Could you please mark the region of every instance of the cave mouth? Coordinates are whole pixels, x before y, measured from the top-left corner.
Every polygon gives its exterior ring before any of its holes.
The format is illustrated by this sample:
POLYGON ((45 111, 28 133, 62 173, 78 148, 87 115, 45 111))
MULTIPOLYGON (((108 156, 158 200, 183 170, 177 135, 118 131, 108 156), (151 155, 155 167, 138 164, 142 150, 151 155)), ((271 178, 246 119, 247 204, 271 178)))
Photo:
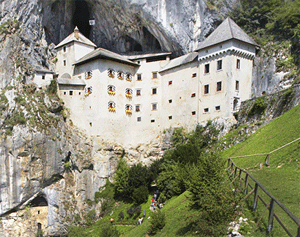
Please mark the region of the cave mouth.
POLYGON ((78 27, 80 32, 86 37, 89 38, 91 30, 91 26, 89 25, 90 15, 89 8, 87 2, 84 0, 76 0, 75 3, 75 10, 73 15, 72 22, 73 25, 78 27))

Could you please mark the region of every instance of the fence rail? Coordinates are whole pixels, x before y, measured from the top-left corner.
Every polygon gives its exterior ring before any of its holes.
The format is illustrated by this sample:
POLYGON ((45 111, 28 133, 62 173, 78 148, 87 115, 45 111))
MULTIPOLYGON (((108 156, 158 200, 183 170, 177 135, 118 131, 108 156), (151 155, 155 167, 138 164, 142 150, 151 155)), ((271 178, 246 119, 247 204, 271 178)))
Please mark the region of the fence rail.
POLYGON ((246 196, 241 200, 245 200, 254 194, 254 200, 253 209, 256 210, 257 208, 258 198, 264 204, 265 208, 254 229, 255 230, 258 226, 266 211, 269 210, 268 225, 268 232, 271 232, 273 228, 273 223, 274 217, 280 225, 284 230, 290 237, 300 237, 300 222, 299 218, 294 215, 290 210, 281 203, 273 196, 255 179, 245 170, 236 166, 232 159, 228 157, 228 171, 230 171, 229 177, 233 177, 231 183, 235 183, 238 179, 239 182, 244 184, 244 193, 246 196), (292 235, 291 233, 275 213, 274 209, 275 205, 279 206, 289 217, 297 226, 297 235, 292 235), (265 202, 262 198, 258 193, 259 188, 270 198, 270 202, 265 202), (256 184, 253 186, 249 183, 250 179, 256 184), (245 178, 241 177, 244 172, 245 174, 245 178), (250 187, 251 191, 249 193, 248 190, 250 187))

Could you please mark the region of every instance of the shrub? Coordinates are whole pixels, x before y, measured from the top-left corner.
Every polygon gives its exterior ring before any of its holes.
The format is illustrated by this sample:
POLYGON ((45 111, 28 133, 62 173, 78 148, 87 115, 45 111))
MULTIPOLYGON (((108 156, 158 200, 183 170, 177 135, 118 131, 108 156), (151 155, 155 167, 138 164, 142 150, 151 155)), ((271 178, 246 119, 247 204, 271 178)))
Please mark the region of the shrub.
POLYGON ((101 231, 100 236, 103 237, 119 237, 120 235, 120 234, 116 227, 112 225, 105 225, 102 229, 101 227, 101 231))
POLYGON ((141 206, 134 206, 136 207, 132 206, 127 209, 127 214, 131 217, 134 215, 138 216, 141 212, 141 206))
POLYGON ((264 97, 260 97, 256 99, 253 105, 249 111, 248 114, 248 116, 252 116, 256 114, 261 115, 262 115, 267 107, 267 105, 264 101, 264 97))
POLYGON ((124 213, 122 211, 118 214, 119 220, 123 220, 124 218, 124 213))
POLYGON ((133 197, 132 197, 135 204, 141 204, 147 202, 149 192, 148 191, 148 187, 144 185, 142 186, 141 186, 137 188, 133 191, 133 197))
POLYGON ((153 213, 151 217, 151 225, 149 231, 151 235, 154 235, 164 227, 166 222, 165 219, 165 213, 164 213, 159 210, 159 211, 153 213))
POLYGON ((49 94, 56 95, 57 91, 57 83, 55 79, 52 79, 49 86, 48 85, 47 92, 49 94))
POLYGON ((86 218, 86 225, 90 226, 91 225, 96 221, 96 212, 93 208, 93 210, 90 210, 87 214, 85 220, 86 218))

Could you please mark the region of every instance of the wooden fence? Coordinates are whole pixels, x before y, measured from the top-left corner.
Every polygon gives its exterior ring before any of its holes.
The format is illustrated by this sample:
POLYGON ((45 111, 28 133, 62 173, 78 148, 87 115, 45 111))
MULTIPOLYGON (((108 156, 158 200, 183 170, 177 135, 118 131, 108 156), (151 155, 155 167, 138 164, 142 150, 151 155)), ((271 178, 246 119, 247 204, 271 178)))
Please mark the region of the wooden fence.
POLYGON ((250 197, 254 193, 254 198, 253 209, 256 210, 258 201, 259 199, 264 204, 265 208, 254 229, 255 230, 258 226, 267 210, 269 210, 268 225, 268 232, 271 232, 273 228, 273 223, 274 217, 280 225, 290 237, 300 237, 300 220, 287 208, 274 197, 256 180, 245 170, 236 166, 230 157, 228 160, 228 170, 231 174, 228 176, 232 178, 231 184, 238 182, 243 191, 246 196, 242 199, 243 201, 250 197), (276 205, 282 209, 297 226, 297 233, 295 236, 291 234, 291 230, 286 227, 279 218, 274 211, 275 205, 276 205), (259 188, 270 198, 270 201, 266 201, 262 199, 262 197, 258 194, 259 188), (253 187, 249 182, 251 179, 254 183, 253 187), (250 187, 250 192, 247 191, 250 187))

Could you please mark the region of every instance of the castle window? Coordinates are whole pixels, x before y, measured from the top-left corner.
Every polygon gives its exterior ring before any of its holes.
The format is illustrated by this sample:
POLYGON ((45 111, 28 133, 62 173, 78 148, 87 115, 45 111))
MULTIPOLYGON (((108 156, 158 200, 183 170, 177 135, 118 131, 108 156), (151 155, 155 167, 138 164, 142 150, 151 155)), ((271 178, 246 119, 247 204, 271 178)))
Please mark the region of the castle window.
POLYGON ((154 94, 152 95, 157 94, 157 88, 152 88, 152 94, 154 94))
POLYGON ((240 69, 240 59, 237 59, 236 68, 239 69, 240 69))
POLYGON ((79 92, 79 95, 81 95, 81 92, 79 92))
POLYGON ((92 127, 92 122, 88 123, 90 124, 90 127, 92 127))
POLYGON ((171 85, 172 85, 172 81, 169 81, 168 84, 171 85))
POLYGON ((85 79, 91 79, 92 77, 92 71, 87 71, 85 74, 85 79))
POLYGON ((205 64, 205 72, 204 70, 205 74, 209 73, 210 66, 209 68, 210 65, 209 64, 205 64))
POLYGON ((197 73, 193 73, 192 76, 192 78, 195 78, 197 75, 197 73))
POLYGON ((108 69, 108 75, 110 78, 114 78, 115 73, 113 69, 108 69))
POLYGON ((196 115, 196 111, 192 111, 192 115, 196 115))
POLYGON ((92 92, 92 86, 88 87, 85 89, 85 96, 89 96, 92 92))
POLYGON ((137 89, 136 91, 136 95, 139 96, 141 95, 141 89, 137 89))
POLYGON ((138 112, 140 112, 140 105, 136 105, 135 107, 135 111, 138 112))
POLYGON ((170 119, 168 120, 172 120, 172 116, 167 117, 170 119))
POLYGON ((209 108, 204 108, 204 113, 208 113, 209 112, 209 108))
POLYGON ((221 91, 222 89, 222 82, 217 82, 217 92, 221 91))
POLYGON ((152 105, 152 109, 153 111, 157 110, 157 103, 153 103, 152 105))
POLYGON ((155 121, 155 119, 153 119, 152 118, 151 123, 154 123, 155 121))
POLYGON ((123 80, 124 79, 123 74, 122 70, 121 72, 120 70, 117 75, 119 76, 117 77, 119 80, 123 80))
POLYGON ((137 117, 137 122, 141 122, 141 117, 137 117))
POLYGON ((66 65, 66 60, 63 60, 63 63, 65 67, 66 65))
POLYGON ((42 79, 45 80, 45 75, 42 75, 42 79))
POLYGON ((69 91, 69 95, 73 96, 71 95, 73 95, 73 91, 69 91))
POLYGON ((65 95, 68 93, 65 91, 64 94, 65 95))
POLYGON ((239 91, 239 81, 236 80, 235 89, 237 91, 239 91))
POLYGON ((132 98, 133 91, 131 90, 133 89, 127 88, 125 90, 125 96, 130 99, 132 98))
POLYGON ((215 109, 216 111, 220 111, 220 106, 216 106, 215 109))
POLYGON ((218 60, 217 63, 217 70, 221 70, 222 68, 222 60, 218 60))
POLYGON ((209 94, 209 85, 204 85, 204 94, 209 94))
POLYGON ((40 214, 40 211, 38 209, 38 214, 40 214))
POLYGON ((137 74, 137 81, 141 81, 142 79, 142 74, 137 74))
POLYGON ((133 114, 132 113, 132 105, 128 104, 126 104, 125 107, 125 113, 129 115, 133 114))
POLYGON ((152 79, 157 79, 158 77, 158 73, 156 72, 152 72, 152 79))
POLYGON ((196 93, 192 93, 191 95, 192 99, 194 97, 196 97, 196 93))
POLYGON ((137 61, 138 64, 140 64, 140 61, 137 61))
POLYGON ((169 103, 172 103, 172 99, 171 100, 170 98, 169 103))
POLYGON ((132 80, 132 75, 129 73, 127 73, 126 76, 126 81, 127 81, 131 82, 132 80))
POLYGON ((108 108, 109 112, 116 112, 116 108, 115 110, 116 105, 115 102, 111 101, 109 102, 108 103, 108 108))
POLYGON ((64 45, 63 50, 63 52, 66 52, 66 47, 64 45))
POLYGON ((109 85, 107 86, 108 94, 111 95, 115 95, 115 90, 116 90, 115 86, 111 85, 109 85))

